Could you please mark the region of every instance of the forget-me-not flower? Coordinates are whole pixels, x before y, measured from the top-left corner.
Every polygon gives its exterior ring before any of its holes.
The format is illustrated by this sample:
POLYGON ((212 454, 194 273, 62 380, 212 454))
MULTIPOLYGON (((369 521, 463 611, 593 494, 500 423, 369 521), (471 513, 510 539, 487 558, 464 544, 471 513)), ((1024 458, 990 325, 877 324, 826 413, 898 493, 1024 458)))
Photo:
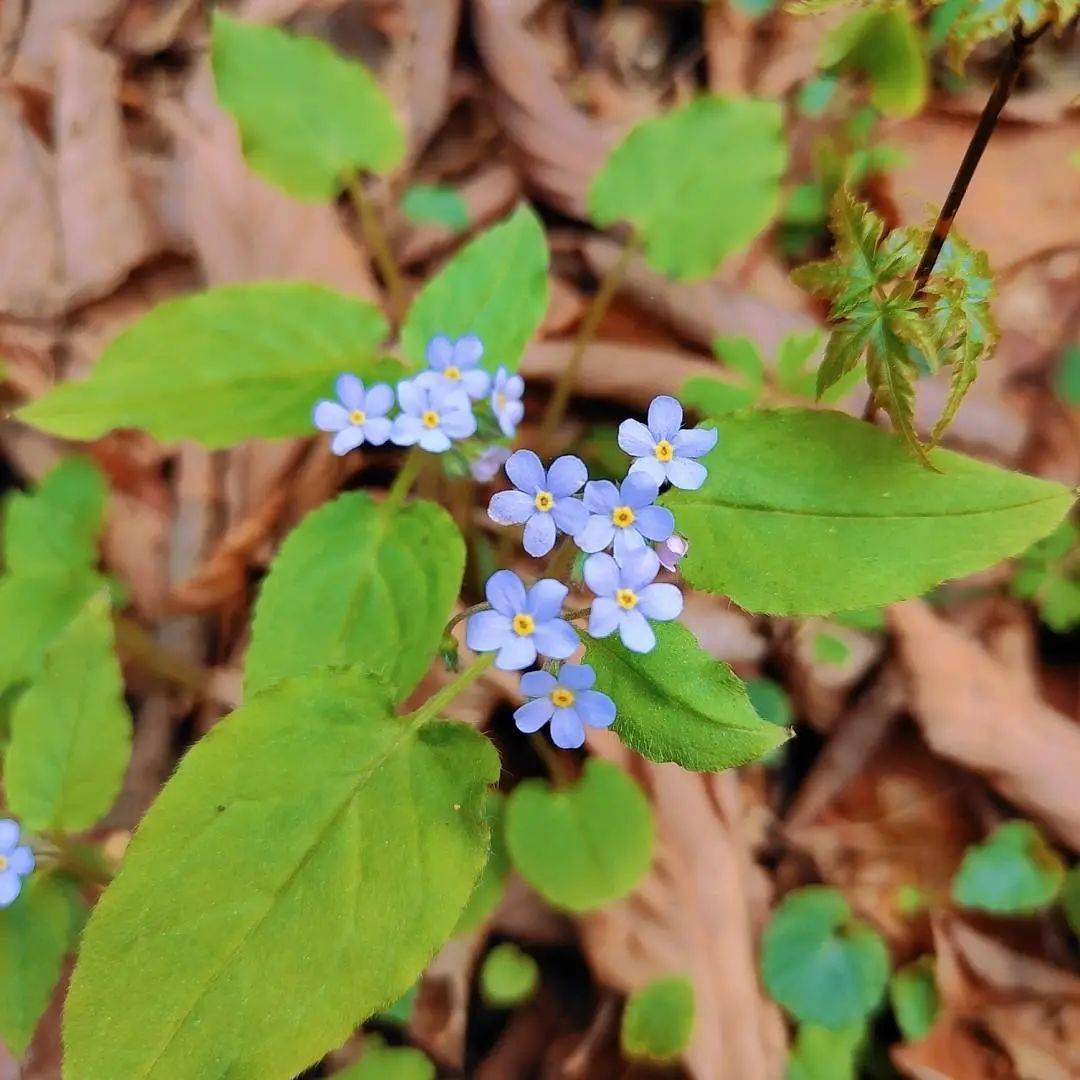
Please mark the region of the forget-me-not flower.
POLYGON ((390 438, 397 446, 418 444, 426 451, 439 453, 448 450, 452 440, 464 439, 475 433, 477 424, 468 398, 464 391, 439 384, 421 384, 419 378, 398 383, 398 402, 403 412, 392 423, 390 438))
POLYGON ((677 534, 673 534, 655 548, 661 566, 672 572, 676 572, 678 564, 688 551, 689 543, 685 538, 677 534))
POLYGON ((585 552, 599 552, 613 544, 615 557, 621 561, 635 552, 645 549, 648 541, 665 541, 674 531, 674 515, 667 508, 654 505, 660 487, 651 476, 630 474, 618 488, 609 480, 591 481, 585 487, 584 504, 590 515, 583 529, 574 535, 575 543, 585 552))
POLYGON ((9 819, 0 819, 0 908, 9 907, 21 893, 22 880, 35 869, 35 858, 30 847, 20 843, 21 831, 16 821, 9 819))
POLYGON ((496 522, 503 525, 524 524, 523 547, 533 557, 543 556, 552 549, 558 530, 572 536, 585 527, 588 517, 585 507, 579 499, 571 497, 587 482, 587 468, 579 458, 569 455, 558 457, 546 472, 539 458, 532 450, 518 450, 510 456, 505 467, 507 475, 517 490, 498 492, 490 500, 488 514, 496 522))
POLYGON ((592 689, 595 679, 593 667, 586 665, 564 664, 556 676, 545 670, 526 672, 520 679, 521 693, 530 699, 513 713, 516 726, 523 733, 532 734, 550 721, 550 734, 553 742, 562 749, 575 749, 584 743, 586 725, 596 728, 605 728, 611 725, 616 715, 616 706, 608 695, 592 689))
POLYGON ((335 391, 339 401, 321 400, 315 404, 312 423, 320 430, 335 433, 331 443, 332 453, 342 456, 365 442, 374 445, 383 445, 391 434, 391 421, 386 415, 395 401, 393 392, 387 384, 375 384, 365 391, 364 383, 354 374, 342 373, 335 382, 335 391))
POLYGON ((656 644, 655 634, 648 620, 668 621, 677 617, 683 609, 683 598, 676 585, 654 582, 659 569, 659 559, 650 547, 631 555, 622 565, 606 553, 591 555, 584 564, 584 579, 596 596, 591 609, 588 626, 588 634, 598 638, 607 637, 617 628, 623 644, 633 652, 648 653, 656 644))
POLYGON ((717 430, 704 428, 682 429, 683 411, 679 401, 669 396, 658 396, 651 402, 648 412, 648 427, 635 419, 627 419, 619 425, 618 445, 635 459, 630 468, 630 474, 646 474, 660 486, 666 481, 679 488, 693 491, 701 487, 707 475, 707 469, 696 459, 709 452, 717 442, 717 430))
POLYGON ((505 366, 500 366, 494 377, 490 398, 490 405, 504 437, 512 438, 524 414, 524 405, 521 399, 524 391, 524 381, 521 376, 509 373, 505 366))
POLYGON ((472 400, 479 400, 487 394, 491 381, 490 373, 477 366, 485 348, 480 338, 473 334, 466 334, 453 341, 445 335, 437 335, 428 342, 425 354, 430 369, 418 376, 424 385, 443 385, 451 389, 462 389, 472 400))
POLYGON ((539 654, 556 659, 567 659, 579 646, 578 636, 570 624, 558 617, 568 591, 567 586, 553 579, 538 580, 527 592, 518 575, 508 570, 499 570, 488 579, 485 592, 492 609, 472 614, 467 623, 466 643, 475 652, 499 651, 494 666, 507 671, 523 669, 531 665, 539 654))
POLYGON ((490 445, 470 463, 470 472, 474 479, 480 482, 488 482, 494 479, 509 457, 511 452, 507 447, 497 444, 490 445))

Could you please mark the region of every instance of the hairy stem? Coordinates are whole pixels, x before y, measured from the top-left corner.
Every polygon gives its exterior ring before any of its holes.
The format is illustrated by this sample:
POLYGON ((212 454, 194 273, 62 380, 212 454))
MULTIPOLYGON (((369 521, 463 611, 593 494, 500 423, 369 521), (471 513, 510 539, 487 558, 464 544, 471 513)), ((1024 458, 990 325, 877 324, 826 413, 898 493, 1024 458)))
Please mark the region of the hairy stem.
POLYGON ((453 616, 448 623, 444 631, 444 635, 450 634, 459 623, 477 613, 487 610, 491 610, 491 604, 485 602, 481 602, 473 605, 464 609, 453 616))
POLYGON ((413 447, 408 454, 402 467, 390 488, 383 504, 390 512, 396 511, 404 501, 420 473, 424 460, 424 452, 418 447, 413 447))
POLYGON ((346 176, 345 181, 348 193, 357 214, 362 234, 388 293, 391 323, 396 327, 405 314, 407 299, 404 280, 391 251, 388 240, 377 213, 365 194, 358 174, 354 172, 346 176))
POLYGON ((465 690, 482 677, 495 661, 495 653, 486 653, 479 656, 453 679, 434 694, 408 718, 413 727, 418 727, 436 717, 450 703, 465 690))
POLYGON ((115 640, 118 650, 149 673, 200 695, 204 692, 210 673, 204 668, 166 650, 135 620, 121 615, 113 615, 115 640))

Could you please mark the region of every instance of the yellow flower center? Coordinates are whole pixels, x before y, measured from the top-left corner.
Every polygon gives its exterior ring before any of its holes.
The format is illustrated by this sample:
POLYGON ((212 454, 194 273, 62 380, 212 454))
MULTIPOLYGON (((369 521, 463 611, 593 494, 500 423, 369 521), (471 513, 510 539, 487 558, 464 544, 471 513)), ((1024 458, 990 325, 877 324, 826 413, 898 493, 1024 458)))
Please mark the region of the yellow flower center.
POLYGON ((550 699, 555 706, 559 708, 566 708, 572 705, 575 699, 574 693, 567 689, 560 687, 552 691, 550 695, 550 699))
POLYGON ((535 628, 535 623, 533 617, 525 613, 520 613, 515 615, 512 622, 512 626, 515 633, 520 636, 527 636, 533 633, 535 628))
POLYGON ((655 447, 655 455, 658 460, 662 462, 670 462, 674 455, 674 449, 671 443, 666 440, 660 440, 655 447))
POLYGON ((625 528, 633 524, 635 520, 635 516, 633 510, 628 506, 621 506, 616 508, 612 511, 611 518, 614 525, 620 528, 625 528))
POLYGON ((624 610, 629 611, 635 608, 638 602, 638 598, 635 592, 628 588, 620 588, 615 595, 616 600, 619 606, 624 610))
POLYGON ((543 512, 549 512, 553 507, 554 503, 554 499, 551 493, 547 491, 538 491, 534 500, 534 504, 537 510, 543 512))
POLYGON ((496 400, 497 406, 500 410, 505 408, 507 404, 507 398, 505 393, 499 392, 496 396, 496 400))
POLYGON ((366 416, 365 412, 359 409, 354 409, 349 414, 349 424, 356 426, 362 426, 366 421, 366 416))
POLYGON ((443 372, 445 378, 454 381, 460 380, 462 376, 461 370, 456 365, 449 365, 443 372))
POLYGON ((440 419, 438 413, 433 410, 427 410, 423 412, 421 419, 424 426, 429 429, 433 429, 438 426, 440 419))
POLYGON ((8 859, 4 856, 0 855, 0 873, 2 873, 7 869, 9 864, 8 859))

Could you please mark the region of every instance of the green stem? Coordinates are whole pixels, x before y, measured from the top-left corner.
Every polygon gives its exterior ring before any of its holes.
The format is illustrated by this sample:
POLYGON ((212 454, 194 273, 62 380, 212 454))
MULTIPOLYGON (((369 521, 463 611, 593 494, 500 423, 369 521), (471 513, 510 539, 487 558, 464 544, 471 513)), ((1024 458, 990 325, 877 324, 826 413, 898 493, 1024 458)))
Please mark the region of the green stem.
POLYGON ((88 850, 72 843, 62 834, 50 834, 49 838, 56 848, 57 866, 86 884, 106 886, 112 882, 113 874, 108 866, 88 850))
POLYGON ((479 656, 450 682, 435 693, 421 706, 408 717, 413 727, 418 727, 435 718, 451 702, 465 690, 482 677, 495 661, 495 653, 491 652, 479 656))
POLYGON ((555 788, 560 789, 570 786, 573 781, 573 777, 560 753, 553 748, 539 732, 529 735, 529 740, 535 752, 544 765, 555 788))
POLYGON ((388 292, 391 322, 396 326, 403 317, 407 306, 407 297, 404 279, 393 256, 386 234, 372 205, 365 194, 358 173, 353 172, 346 175, 345 184, 359 220, 361 232, 388 292))
POLYGON ((602 279, 580 328, 566 366, 560 374, 544 415, 538 435, 538 444, 547 449, 564 417, 570 397, 575 387, 584 356, 595 335, 601 321, 621 286, 630 262, 638 247, 637 239, 632 237, 602 279))
POLYGON ((422 469, 425 453, 418 447, 413 447, 408 454, 402 467, 390 488, 383 505, 391 512, 396 511, 404 501, 422 469))
POLYGON ((486 602, 482 602, 473 605, 464 609, 452 617, 444 630, 444 636, 451 633, 458 624, 464 620, 479 612, 491 609, 491 605, 486 602))

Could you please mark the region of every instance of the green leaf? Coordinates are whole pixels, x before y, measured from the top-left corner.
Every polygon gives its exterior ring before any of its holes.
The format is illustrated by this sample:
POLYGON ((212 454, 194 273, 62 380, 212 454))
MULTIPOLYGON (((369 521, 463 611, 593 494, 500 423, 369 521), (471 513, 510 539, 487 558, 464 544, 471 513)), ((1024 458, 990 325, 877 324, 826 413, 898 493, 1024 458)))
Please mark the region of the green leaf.
POLYGON ((1038 607, 1041 620, 1052 629, 1061 633, 1068 632, 1080 623, 1080 567, 1077 563, 1076 553, 1080 548, 1080 527, 1067 517, 1053 532, 1021 555, 1017 571, 1011 582, 1012 594, 1021 598, 1033 600, 1038 607))
POLYGON ((920 468, 892 435, 840 413, 791 409, 717 419, 718 445, 703 461, 710 473, 701 490, 669 492, 662 500, 675 514, 677 531, 691 541, 680 571, 692 586, 730 597, 749 611, 806 616, 880 605, 922 594, 945 579, 975 572, 1019 551, 1054 528, 1070 508, 1072 493, 1060 485, 1003 470, 945 450, 930 452, 938 473, 920 468))
POLYGON ((189 752, 139 827, 120 872, 95 909, 81 946, 64 1016, 67 1065, 73 1076, 123 1077, 127 1080, 198 1080, 223 1075, 288 1080, 340 1044, 365 1018, 405 993, 452 930, 483 866, 488 840, 482 805, 485 786, 498 779, 499 761, 489 742, 465 724, 395 717, 381 689, 368 675, 354 670, 325 671, 276 684, 220 723, 189 752))
POLYGON ((650 806, 639 786, 614 764, 595 758, 586 761, 582 778, 572 785, 558 790, 543 780, 528 780, 518 785, 507 800, 506 840, 512 861, 522 877, 553 905, 575 912, 589 911, 627 895, 646 875, 652 858, 653 828, 650 806))
POLYGON ((530 999, 534 994, 540 979, 540 971, 535 959, 511 942, 504 942, 494 947, 485 957, 479 976, 479 989, 484 1002, 491 1008, 512 1008, 530 999))
POLYGON ((903 966, 894 973, 890 982, 889 993, 892 1009, 905 1041, 914 1042, 924 1037, 932 1028, 937 1016, 940 1005, 935 975, 935 962, 933 956, 925 955, 903 966))
POLYGON ((726 664, 707 655, 690 631, 677 622, 656 624, 657 648, 644 654, 628 651, 615 636, 601 639, 586 638, 586 660, 596 671, 596 688, 612 697, 618 709, 614 729, 625 744, 655 762, 675 762, 693 771, 717 771, 755 761, 790 737, 790 732, 762 720, 752 706, 744 685, 726 664))
POLYGON ((820 886, 809 886, 789 893, 776 910, 763 935, 761 962, 764 981, 769 994, 797 1020, 837 1030, 859 1023, 876 1010, 882 998, 889 975, 889 954, 884 942, 874 929, 855 919, 844 897, 836 890, 820 886))
POLYGON ((410 1020, 419 992, 418 982, 402 995, 399 999, 377 1013, 376 1018, 384 1022, 399 1026, 405 1026, 410 1020))
POLYGON ((766 722, 782 727, 790 727, 793 722, 793 713, 790 699, 782 686, 770 678, 761 677, 747 680, 746 685, 747 694, 754 709, 766 722))
POLYGON ((835 67, 864 74, 871 81, 871 103, 885 115, 902 118, 916 115, 925 104, 929 85, 929 73, 921 34, 913 23, 906 6, 882 6, 856 11, 828 35, 819 61, 823 68, 835 67))
POLYGON ((1060 897, 1062 908, 1067 921, 1075 936, 1080 940, 1080 863, 1067 873, 1060 897))
POLYGON ((1010 34, 1013 27, 1018 22, 1028 34, 1047 23, 1061 32, 1076 16, 1078 11, 1078 0, 969 0, 957 9, 953 0, 931 0, 932 5, 950 9, 952 17, 945 27, 945 37, 950 61, 956 69, 962 69, 965 60, 974 48, 982 42, 1010 34))
POLYGON ((772 222, 780 206, 780 179, 788 162, 780 103, 775 101, 705 96, 640 124, 615 148, 589 190, 589 216, 601 228, 626 219, 644 244, 646 258, 653 267, 669 277, 685 279, 702 278, 710 275, 725 257, 748 246, 772 222))
POLYGON ((436 1072, 434 1065, 421 1051, 411 1047, 390 1047, 378 1035, 366 1034, 363 1045, 363 1055, 357 1063, 333 1075, 333 1080, 435 1080, 436 1072))
POLYGON ((505 841, 505 797, 496 791, 489 791, 485 805, 485 815, 490 828, 491 846, 487 861, 478 881, 462 913, 455 931, 455 936, 468 934, 483 924, 502 900, 510 870, 510 860, 505 841))
POLYGON ((463 198, 455 188, 442 185, 431 185, 418 183, 410 186, 402 198, 401 209, 405 216, 415 222, 431 222, 442 225, 454 232, 460 232, 468 227, 470 220, 469 209, 463 198))
POLYGON ((388 332, 384 318, 372 305, 319 286, 302 283, 268 282, 225 286, 161 303, 120 335, 106 349, 85 381, 64 383, 18 411, 17 417, 50 433, 74 439, 93 439, 115 428, 143 428, 162 441, 190 438, 212 448, 229 446, 247 438, 272 438, 311 433, 311 408, 318 397, 331 395, 335 377, 343 371, 353 371, 363 379, 392 378, 398 366, 378 363, 377 348, 388 332))
POLYGON ((97 537, 101 528, 107 493, 103 475, 88 458, 72 457, 63 461, 46 475, 36 489, 29 493, 15 493, 7 502, 4 520, 3 555, 7 572, 44 575, 64 574, 94 566, 97 561, 97 537))
POLYGON ((858 1060, 866 1040, 867 1030, 865 1024, 858 1023, 836 1030, 811 1024, 801 1024, 788 1061, 786 1080, 858 1080, 858 1060))
POLYGON ((968 849, 952 885, 951 896, 958 905, 1001 915, 1023 915, 1036 913, 1053 903, 1064 885, 1065 869, 1063 862, 1034 825, 1026 821, 1016 820, 1004 824, 995 829, 985 841, 968 849))
POLYGON ((425 351, 428 341, 439 333, 454 338, 470 332, 479 336, 484 344, 483 366, 494 373, 501 365, 514 372, 518 367, 524 350, 546 313, 548 298, 548 248, 543 228, 535 213, 523 203, 508 218, 474 238, 428 281, 412 303, 401 332, 401 352, 415 366, 426 366, 425 351))
POLYGON ((679 399, 685 408, 701 415, 715 417, 741 411, 755 405, 760 395, 760 391, 736 381, 712 376, 697 376, 686 380, 679 391, 679 399))
POLYGON ((82 919, 81 904, 72 883, 56 875, 37 872, 25 881, 22 893, 10 907, 0 910, 0 1037, 10 1053, 18 1060, 25 1054, 39 1020, 48 1005, 61 973, 62 962, 73 943, 82 919))
POLYGON ((216 9, 212 19, 212 62, 218 99, 238 123, 246 159, 255 171, 296 198, 324 202, 336 197, 348 176, 359 170, 385 175, 401 161, 405 148, 404 135, 388 99, 369 72, 359 63, 342 57, 321 40, 291 35, 277 28, 238 22, 216 9))
POLYGON ((627 1057, 662 1062, 674 1060, 689 1044, 694 1022, 695 1002, 693 984, 684 975, 657 979, 637 990, 630 996, 623 1014, 620 1036, 622 1050, 627 1057))
POLYGON ((41 671, 15 705, 11 723, 11 740, 5 759, 4 781, 9 808, 32 831, 53 830, 74 833, 88 829, 109 810, 119 792, 131 751, 131 721, 124 699, 123 681, 113 647, 113 629, 106 595, 96 595, 45 652, 41 671))
POLYGON ((1080 406, 1080 344, 1075 343, 1068 346, 1062 353, 1055 376, 1054 385, 1056 392, 1063 402, 1075 406, 1080 406))
POLYGON ((396 701, 404 700, 430 666, 461 585, 465 558, 464 542, 452 519, 439 505, 425 501, 412 501, 397 509, 377 505, 366 492, 345 493, 307 516, 287 537, 263 584, 255 609, 244 686, 250 695, 286 676, 303 674, 322 664, 362 664, 384 682, 396 701))
POLYGON ((819 663, 834 666, 840 666, 846 663, 850 658, 850 650, 847 644, 841 639, 832 634, 825 632, 815 634, 813 645, 813 657, 819 663))

